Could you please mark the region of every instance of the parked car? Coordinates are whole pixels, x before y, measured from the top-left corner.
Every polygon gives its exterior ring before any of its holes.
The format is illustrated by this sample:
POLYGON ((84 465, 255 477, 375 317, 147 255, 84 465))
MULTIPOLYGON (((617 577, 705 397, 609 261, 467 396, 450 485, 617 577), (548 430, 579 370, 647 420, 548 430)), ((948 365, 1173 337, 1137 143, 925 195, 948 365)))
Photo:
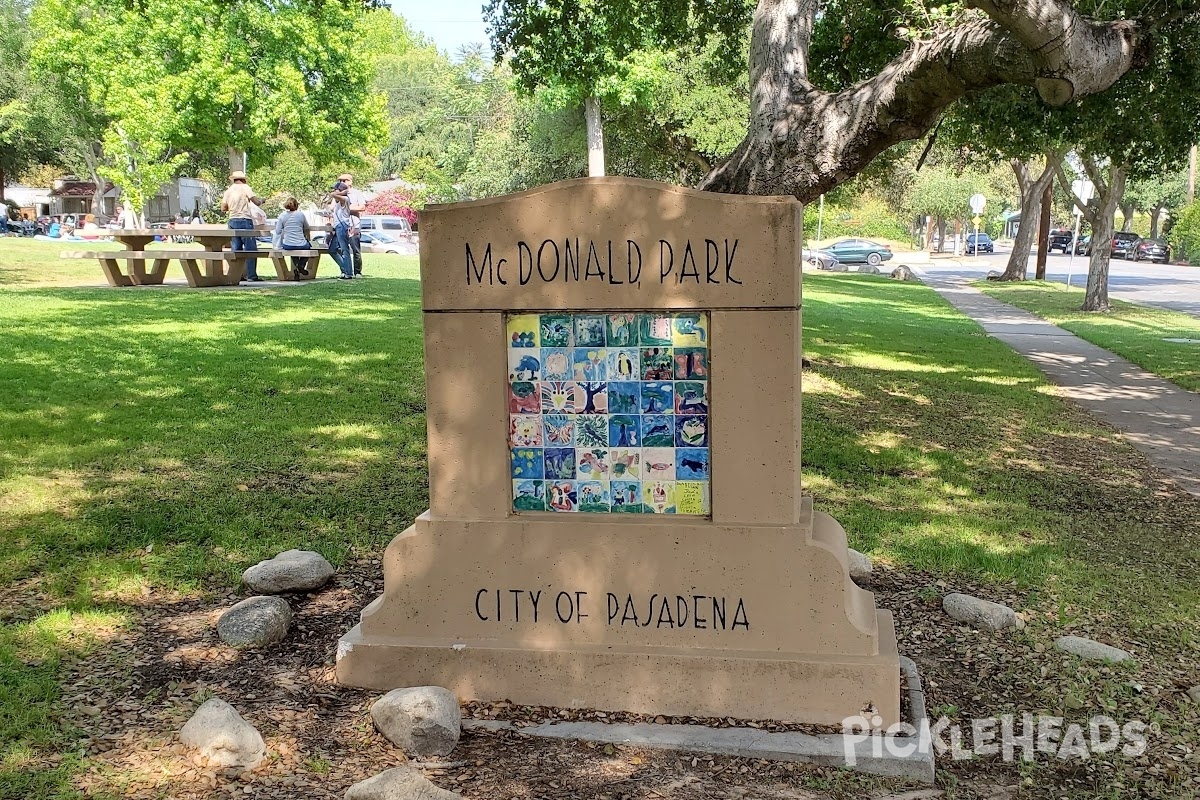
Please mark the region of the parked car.
POLYGON ((846 239, 835 242, 827 248, 826 252, 832 255, 839 261, 845 263, 867 263, 875 266, 893 257, 893 253, 887 246, 863 239, 846 239))
POLYGON ((828 270, 834 265, 838 263, 838 259, 834 255, 827 251, 823 250, 812 250, 804 249, 802 252, 802 258, 805 263, 822 270, 828 270))
POLYGON ((1111 242, 1111 257, 1118 258, 1132 259, 1134 256, 1134 251, 1137 243, 1140 238, 1137 233, 1129 232, 1116 232, 1111 242))
POLYGON ((371 231, 363 230, 360 236, 362 252, 377 253, 386 253, 406 255, 416 255, 419 251, 418 245, 414 242, 380 231, 371 231))
POLYGON ((1091 251, 1091 235, 1085 235, 1080 237, 1075 246, 1075 255, 1090 255, 1091 251))
POLYGON ((1048 250, 1052 252, 1059 249, 1064 255, 1069 254, 1074 234, 1072 230, 1063 228, 1053 229, 1049 232, 1048 246, 1048 250))
POLYGON ((975 234, 973 233, 966 236, 966 254, 976 254, 977 252, 990 253, 994 253, 994 243, 988 234, 984 233, 975 234))
POLYGON ((1134 249, 1133 260, 1138 261, 1147 260, 1153 262, 1167 263, 1170 259, 1170 247, 1164 240, 1144 238, 1137 241, 1134 249))

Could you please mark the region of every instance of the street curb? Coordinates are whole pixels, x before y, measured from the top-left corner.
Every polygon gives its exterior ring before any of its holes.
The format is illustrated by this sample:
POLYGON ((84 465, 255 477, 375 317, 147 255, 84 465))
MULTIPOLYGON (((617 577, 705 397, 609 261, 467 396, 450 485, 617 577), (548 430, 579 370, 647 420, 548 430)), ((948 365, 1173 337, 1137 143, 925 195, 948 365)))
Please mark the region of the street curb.
MULTIPOLYGON (((843 736, 839 734, 812 735, 795 732, 769 732, 752 728, 711 728, 706 726, 641 723, 564 722, 551 720, 527 727, 516 727, 510 721, 464 719, 461 726, 467 730, 509 731, 540 738, 626 745, 656 749, 675 750, 841 767, 872 775, 904 778, 930 785, 935 781, 934 753, 920 753, 917 747, 911 755, 897 756, 886 747, 875 748, 875 736, 854 743, 853 766, 849 765, 843 736)), ((914 727, 920 728, 926 714, 922 684, 914 662, 901 656, 900 665, 906 679, 914 727)))

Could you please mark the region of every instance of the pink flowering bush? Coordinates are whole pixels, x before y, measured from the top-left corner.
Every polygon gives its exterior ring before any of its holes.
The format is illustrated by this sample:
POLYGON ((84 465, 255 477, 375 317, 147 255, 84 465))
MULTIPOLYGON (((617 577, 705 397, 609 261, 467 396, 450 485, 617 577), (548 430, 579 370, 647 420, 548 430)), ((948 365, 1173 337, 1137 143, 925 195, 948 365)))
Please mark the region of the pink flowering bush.
POLYGON ((405 217, 414 227, 417 221, 417 212, 414 206, 414 199, 412 193, 398 189, 381 193, 366 203, 366 214, 392 215, 405 217))

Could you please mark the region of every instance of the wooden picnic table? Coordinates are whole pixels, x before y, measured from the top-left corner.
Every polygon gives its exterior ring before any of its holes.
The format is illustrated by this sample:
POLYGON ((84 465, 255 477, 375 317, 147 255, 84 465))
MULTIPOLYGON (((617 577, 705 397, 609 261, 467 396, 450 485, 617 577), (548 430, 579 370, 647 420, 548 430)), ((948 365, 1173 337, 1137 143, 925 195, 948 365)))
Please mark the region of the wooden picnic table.
MULTIPOLYGON (((139 285, 162 285, 169 261, 178 259, 190 287, 206 287, 236 285, 244 279, 246 259, 268 258, 272 261, 280 281, 293 281, 293 273, 287 261, 289 255, 309 257, 308 274, 299 276, 298 280, 311 280, 315 278, 322 250, 315 248, 303 251, 267 250, 234 252, 224 249, 236 237, 273 235, 273 231, 263 228, 234 230, 223 225, 181 225, 173 228, 151 229, 125 229, 109 231, 112 238, 124 246, 123 251, 98 251, 64 252, 63 257, 97 258, 110 285, 115 287, 139 285), (156 237, 188 236, 200 244, 200 249, 174 250, 145 250, 156 237)), ((328 230, 330 226, 313 226, 311 230, 328 230)))

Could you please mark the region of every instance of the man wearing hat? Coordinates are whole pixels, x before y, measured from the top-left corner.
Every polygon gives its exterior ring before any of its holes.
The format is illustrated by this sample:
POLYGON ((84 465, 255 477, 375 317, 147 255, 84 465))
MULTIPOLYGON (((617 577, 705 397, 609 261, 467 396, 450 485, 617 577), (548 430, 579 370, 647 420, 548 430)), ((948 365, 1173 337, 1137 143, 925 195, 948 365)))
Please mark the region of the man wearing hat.
MULTIPOLYGON (((230 176, 231 184, 222 196, 221 209, 228 213, 228 224, 231 229, 251 231, 250 235, 234 237, 231 241, 231 250, 235 252, 257 252, 258 248, 254 230, 255 226, 251 209, 258 199, 252 189, 248 186, 246 174, 241 170, 232 172, 230 176)), ((264 280, 257 275, 257 258, 246 259, 246 281, 259 282, 264 280)))
POLYGON ((349 248, 353 264, 353 274, 358 277, 362 276, 363 270, 361 250, 361 227, 360 216, 365 210, 366 201, 361 191, 353 188, 353 176, 349 173, 344 173, 339 176, 338 180, 346 185, 346 198, 351 219, 351 225, 348 236, 349 248))

